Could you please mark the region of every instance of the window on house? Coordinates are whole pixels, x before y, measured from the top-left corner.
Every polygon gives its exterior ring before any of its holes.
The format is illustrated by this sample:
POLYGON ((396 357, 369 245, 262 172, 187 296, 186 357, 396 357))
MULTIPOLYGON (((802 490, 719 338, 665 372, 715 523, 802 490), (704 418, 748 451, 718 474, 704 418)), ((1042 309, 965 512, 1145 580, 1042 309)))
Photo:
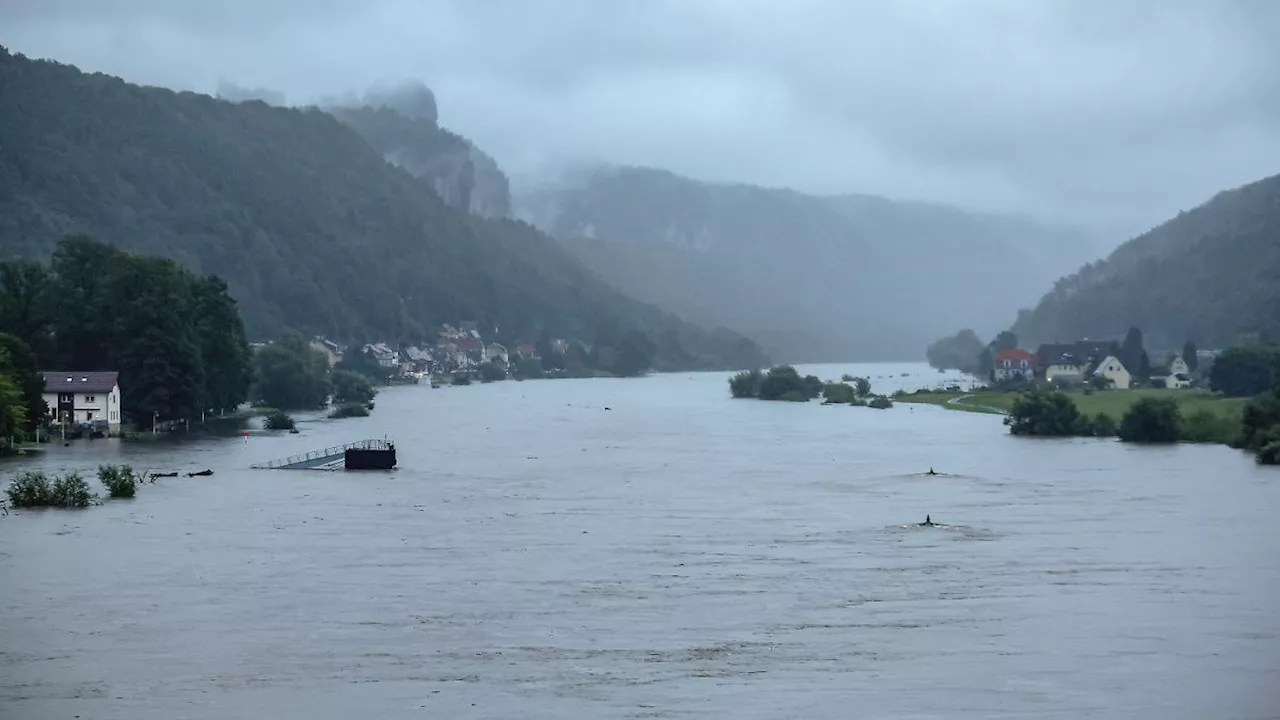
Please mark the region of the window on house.
POLYGON ((87 395, 85 400, 87 403, 91 403, 95 402, 95 396, 93 395, 87 395))

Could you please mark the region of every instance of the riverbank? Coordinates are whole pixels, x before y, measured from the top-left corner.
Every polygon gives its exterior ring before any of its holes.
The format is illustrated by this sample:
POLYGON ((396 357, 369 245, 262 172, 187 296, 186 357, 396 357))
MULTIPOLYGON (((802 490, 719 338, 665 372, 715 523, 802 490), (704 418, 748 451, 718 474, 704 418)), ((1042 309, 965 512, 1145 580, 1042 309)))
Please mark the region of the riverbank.
MULTIPOLYGON (((1135 389, 1120 391, 1099 391, 1087 395, 1080 392, 1066 392, 1082 414, 1090 418, 1105 413, 1118 423, 1130 407, 1142 398, 1171 399, 1177 402, 1184 417, 1205 409, 1223 417, 1238 418, 1249 398, 1228 398, 1202 391, 1161 389, 1135 389)), ((905 395, 893 398, 897 402, 937 405, 949 410, 983 413, 1008 413, 1020 392, 977 391, 973 392, 930 392, 905 395)))

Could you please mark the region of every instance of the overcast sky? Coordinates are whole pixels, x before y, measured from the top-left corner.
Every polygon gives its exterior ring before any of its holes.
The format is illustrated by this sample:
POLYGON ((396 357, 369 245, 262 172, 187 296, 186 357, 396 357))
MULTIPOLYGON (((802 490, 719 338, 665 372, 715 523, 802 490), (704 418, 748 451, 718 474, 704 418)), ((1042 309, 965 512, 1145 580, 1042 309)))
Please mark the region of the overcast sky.
POLYGON ((213 93, 220 80, 281 90, 296 103, 381 82, 420 78, 436 91, 442 124, 471 138, 517 176, 562 161, 596 160, 663 167, 698 178, 755 183, 824 193, 862 192, 1133 227, 1147 227, 1222 190, 1280 171, 1280 2, 1191 0, 910 0, 771 0, 3 0, 0 4, 0 44, 33 57, 47 57, 134 81, 213 93))

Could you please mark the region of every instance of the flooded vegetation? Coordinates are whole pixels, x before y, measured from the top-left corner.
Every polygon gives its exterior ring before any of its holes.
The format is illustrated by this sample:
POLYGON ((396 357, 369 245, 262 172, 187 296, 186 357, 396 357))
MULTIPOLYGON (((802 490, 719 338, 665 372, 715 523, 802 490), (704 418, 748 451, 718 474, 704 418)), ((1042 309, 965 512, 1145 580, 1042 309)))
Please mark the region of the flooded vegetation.
MULTIPOLYGON (((1275 595, 1280 586, 1280 538, 1269 525, 1280 497, 1280 474, 1219 446, 1134 447, 1106 439, 1031 440, 1007 435, 999 419, 907 404, 885 414, 818 405, 733 402, 725 391, 726 373, 544 383, 495 383, 456 393, 419 386, 386 389, 369 419, 298 418, 298 432, 167 442, 84 441, 4 464, 3 470, 93 474, 100 464, 172 469, 182 474, 90 511, 16 510, 0 520, 0 702, 10 717, 176 718, 843 717, 998 717, 1257 718, 1273 712, 1280 673, 1275 595), (254 462, 385 433, 398 444, 400 468, 388 473, 249 470, 254 462)), ((940 377, 920 366, 800 368, 821 377, 868 376, 882 393, 940 377)))

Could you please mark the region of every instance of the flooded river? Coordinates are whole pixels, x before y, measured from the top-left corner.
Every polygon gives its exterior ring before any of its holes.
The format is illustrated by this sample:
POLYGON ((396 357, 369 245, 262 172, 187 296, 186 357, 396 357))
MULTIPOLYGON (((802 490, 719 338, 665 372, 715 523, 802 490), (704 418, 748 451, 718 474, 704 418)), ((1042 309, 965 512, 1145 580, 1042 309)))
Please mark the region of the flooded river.
MULTIPOLYGON (((140 489, 138 498, 78 511, 15 511, 0 522, 0 717, 139 720, 276 718, 1277 718, 1280 704, 1280 473, 1222 446, 1145 448, 1092 440, 1037 441, 1008 437, 998 418, 902 404, 890 410, 729 400, 724 374, 695 374, 624 380, 517 382, 433 390, 422 386, 385 390, 370 419, 304 422, 301 433, 178 443, 85 441, 0 466, 5 478, 18 468, 91 470, 104 461, 184 471, 213 468, 213 478, 168 478, 140 489), (250 463, 383 434, 398 442, 400 469, 389 474, 249 470, 250 463), (918 527, 927 513, 939 526, 918 527)), ((938 379, 919 367, 824 368, 823 376, 869 372, 878 390, 938 379)))

